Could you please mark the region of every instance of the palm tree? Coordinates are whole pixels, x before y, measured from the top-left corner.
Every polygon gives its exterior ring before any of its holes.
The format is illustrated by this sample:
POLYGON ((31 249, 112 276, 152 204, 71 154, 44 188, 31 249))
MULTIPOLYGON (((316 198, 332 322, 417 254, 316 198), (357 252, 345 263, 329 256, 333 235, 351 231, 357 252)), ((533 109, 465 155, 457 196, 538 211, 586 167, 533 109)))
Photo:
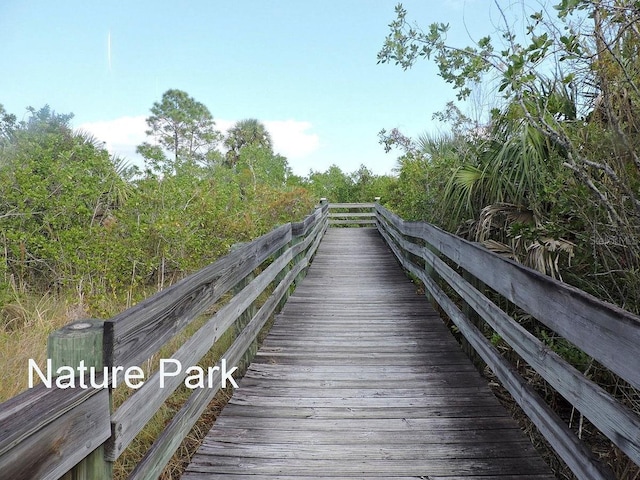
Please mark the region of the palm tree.
POLYGON ((237 164, 242 148, 250 145, 262 148, 272 152, 272 139, 264 124, 256 119, 251 118, 238 121, 228 132, 223 144, 228 150, 225 156, 225 164, 233 168, 237 164))
MULTIPOLYGON (((559 253, 572 257, 574 244, 569 241, 555 236, 559 233, 548 225, 557 192, 568 172, 562 167, 566 154, 562 146, 554 142, 531 123, 521 108, 543 108, 548 116, 570 122, 576 119, 575 99, 565 86, 552 80, 540 80, 542 95, 526 99, 524 104, 514 103, 495 116, 488 136, 477 148, 477 153, 453 170, 444 192, 443 207, 457 224, 458 231, 473 240, 482 242, 488 248, 555 277, 559 277, 558 258, 559 253), (526 102, 540 102, 541 106, 530 104, 526 102)), ((457 226, 448 224, 449 229, 457 226)))

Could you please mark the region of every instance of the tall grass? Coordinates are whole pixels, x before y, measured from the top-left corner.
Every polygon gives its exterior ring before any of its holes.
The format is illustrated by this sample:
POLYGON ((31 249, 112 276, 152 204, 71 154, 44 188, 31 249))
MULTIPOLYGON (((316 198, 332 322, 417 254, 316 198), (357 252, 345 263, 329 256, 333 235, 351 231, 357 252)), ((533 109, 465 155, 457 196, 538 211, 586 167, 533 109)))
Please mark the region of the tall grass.
POLYGON ((46 347, 49 334, 72 321, 87 317, 86 309, 81 300, 72 301, 63 299, 50 294, 38 296, 13 288, 5 301, 0 307, 0 402, 7 400, 28 388, 28 359, 34 359, 42 369, 46 363, 46 347))

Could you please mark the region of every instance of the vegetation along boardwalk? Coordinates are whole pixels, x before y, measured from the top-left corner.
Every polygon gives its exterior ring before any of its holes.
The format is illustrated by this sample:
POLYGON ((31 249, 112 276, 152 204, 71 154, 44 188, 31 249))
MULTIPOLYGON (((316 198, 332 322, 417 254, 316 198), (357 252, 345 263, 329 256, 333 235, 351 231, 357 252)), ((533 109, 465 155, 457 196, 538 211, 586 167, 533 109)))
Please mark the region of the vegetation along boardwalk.
POLYGON ((329 228, 306 278, 291 296, 233 396, 182 477, 186 480, 257 478, 420 478, 424 479, 487 478, 551 479, 552 475, 531 444, 492 393, 424 296, 418 295, 375 228, 329 228))

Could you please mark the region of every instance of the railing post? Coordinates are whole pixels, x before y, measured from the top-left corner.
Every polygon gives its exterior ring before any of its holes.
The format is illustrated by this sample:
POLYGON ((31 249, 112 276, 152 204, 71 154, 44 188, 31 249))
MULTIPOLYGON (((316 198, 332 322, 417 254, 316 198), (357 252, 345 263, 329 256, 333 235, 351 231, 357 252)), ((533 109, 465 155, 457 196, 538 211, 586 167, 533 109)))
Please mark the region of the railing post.
MULTIPOLYGON (((50 334, 47 347, 47 356, 50 360, 53 373, 63 366, 77 369, 82 361, 85 368, 95 368, 97 373, 104 368, 103 349, 103 321, 91 319, 73 322, 50 334)), ((61 478, 65 480, 111 480, 113 476, 113 464, 105 459, 104 445, 99 445, 88 456, 61 478)), ((112 412, 106 412, 108 416, 112 412)))
MULTIPOLYGON (((468 318, 470 322, 482 332, 484 322, 481 317, 470 304, 463 300, 461 311, 468 318)), ((462 345, 463 349, 478 369, 482 370, 486 367, 486 363, 482 358, 469 343, 463 335, 462 340, 462 345)), ((463 279, 465 280, 475 288, 484 294, 485 292, 485 286, 481 281, 467 271, 463 269, 462 274, 463 279)))
MULTIPOLYGON (((277 286, 284 279, 291 269, 292 267, 293 259, 283 268, 281 272, 277 274, 274 280, 273 285, 277 286)), ((289 289, 284 293, 281 299, 278 303, 275 309, 275 313, 279 313, 284 307, 289 297, 290 293, 289 289)), ((274 260, 279 257, 283 254, 290 248, 294 245, 295 239, 296 238, 292 238, 287 244, 277 251, 274 255, 274 260)))
MULTIPOLYGON (((238 317, 234 323, 234 338, 237 338, 242 332, 248 323, 251 321, 257 310, 255 302, 254 302, 243 312, 238 317)), ((253 359, 258 349, 258 341, 256 337, 251 343, 237 365, 240 372, 244 372, 253 359)), ((256 277, 253 271, 241 280, 232 288, 231 293, 235 295, 246 287, 256 277)), ((232 252, 245 244, 243 242, 232 245, 231 250, 232 252)))
MULTIPOLYGON (((237 319, 234 324, 235 333, 235 337, 241 334, 254 316, 257 310, 255 303, 252 303, 237 319)), ((258 346, 257 336, 251 343, 244 354, 241 359, 237 364, 239 371, 245 372, 257 352, 258 346)), ((255 277, 253 272, 248 275, 235 286, 233 290, 234 295, 246 287, 255 277)))

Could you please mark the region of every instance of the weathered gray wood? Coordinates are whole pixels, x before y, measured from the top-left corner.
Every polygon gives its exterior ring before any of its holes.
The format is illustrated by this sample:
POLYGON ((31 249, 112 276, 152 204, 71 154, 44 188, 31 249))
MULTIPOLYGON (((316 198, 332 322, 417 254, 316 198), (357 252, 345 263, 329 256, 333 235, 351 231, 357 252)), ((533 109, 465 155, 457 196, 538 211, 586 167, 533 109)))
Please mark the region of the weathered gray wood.
MULTIPOLYGON (((244 329, 256 313, 256 305, 254 301, 246 308, 234 322, 235 337, 241 334, 244 329)), ((240 371, 244 372, 256 354, 258 346, 256 338, 247 349, 244 356, 242 358, 237 364, 240 371)), ((253 272, 235 286, 234 289, 234 295, 241 291, 248 286, 255 277, 253 272)), ((273 281, 275 282, 280 275, 289 267, 289 261, 285 261, 281 269, 274 275, 273 281)), ((281 257, 286 251, 279 254, 277 258, 281 257)))
MULTIPOLYGON (((215 388, 199 389, 195 391, 157 439, 129 477, 129 480, 151 480, 157 478, 177 448, 220 388, 221 375, 218 371, 214 378, 215 388)), ((269 298, 260 308, 252 320, 236 339, 232 345, 222 356, 233 366, 241 357, 267 320, 274 311, 281 297, 291 284, 298 273, 306 266, 304 261, 291 270, 276 288, 269 298)))
POLYGON ((329 212, 329 218, 372 218, 375 222, 375 212, 329 212))
POLYGON ((261 458, 253 458, 249 461, 237 456, 210 456, 211 460, 206 461, 196 456, 183 478, 187 480, 194 474, 204 473, 225 474, 235 474, 239 472, 250 472, 263 478, 268 478, 272 475, 281 475, 285 474, 316 478, 320 471, 325 478, 348 475, 357 477, 375 475, 384 478, 401 473, 417 477, 448 476, 460 476, 488 478, 499 478, 503 475, 519 475, 519 472, 526 471, 530 474, 547 474, 547 480, 552 480, 553 476, 549 475, 547 470, 536 457, 502 457, 499 463, 492 457, 480 458, 436 459, 386 460, 381 453, 379 458, 375 460, 347 461, 276 458, 265 456, 261 458))
MULTIPOLYGON (((191 473, 181 478, 184 480, 255 480, 256 476, 253 474, 231 474, 227 473, 223 474, 207 473, 191 473)), ((374 473, 365 475, 352 476, 332 475, 330 480, 354 480, 355 477, 359 480, 379 480, 383 478, 386 480, 414 480, 428 477, 413 475, 409 476, 381 475, 374 473)), ((549 476, 544 474, 536 475, 500 475, 499 480, 550 480, 549 476)), ((450 476, 430 475, 427 480, 469 480, 469 476, 450 476)), ((307 479, 298 475, 270 475, 268 480, 298 480, 307 479)), ((488 479, 488 477, 478 477, 481 478, 488 479)))
MULTIPOLYGON (((56 371, 61 367, 70 367, 76 369, 82 366, 88 369, 102 370, 104 366, 103 357, 103 322, 98 320, 83 320, 73 322, 50 334, 47 346, 47 358, 51 360, 51 370, 56 371)), ((106 459, 104 445, 97 445, 94 451, 89 454, 69 471, 67 475, 74 480, 110 480, 113 475, 113 464, 106 459)), ((94 413, 104 418, 110 416, 110 409, 108 404, 105 411, 94 413)))
POLYGON ((472 285, 465 281, 443 262, 424 251, 424 256, 433 262, 437 271, 492 327, 505 341, 559 393, 582 413, 603 433, 607 436, 636 463, 640 464, 640 419, 636 413, 619 402, 603 389, 588 379, 565 361, 550 348, 525 329, 488 299, 472 285))
POLYGON ((272 254, 291 240, 291 225, 287 224, 242 247, 172 286, 143 301, 110 320, 105 322, 105 362, 110 366, 114 365, 126 368, 143 362, 163 346, 171 338, 175 335, 272 254))
POLYGON ((367 220, 338 220, 330 219, 329 222, 330 225, 375 225, 375 219, 367 220))
POLYGON ((326 217, 328 212, 328 206, 329 205, 325 204, 320 207, 316 209, 313 213, 307 216, 302 222, 292 223, 292 235, 295 237, 307 236, 310 230, 318 223, 322 221, 322 219, 326 217))
POLYGON ((423 239, 484 283, 524 310, 636 387, 640 389, 640 358, 637 354, 640 343, 640 317, 598 299, 578 289, 492 253, 481 246, 447 233, 430 224, 415 222, 407 222, 378 204, 379 220, 388 222, 403 234, 423 239))
POLYGON ((342 209, 374 209, 376 204, 374 203, 329 203, 328 205, 329 209, 337 209, 335 208, 342 209))
POLYGON ((329 229, 306 276, 284 307, 244 378, 194 458, 184 478, 224 478, 242 474, 267 479, 285 475, 315 478, 421 476, 425 478, 438 474, 480 476, 525 474, 551 478, 548 470, 515 423, 498 402, 425 299, 417 295, 374 229, 329 229))
POLYGON ((444 262, 429 250, 407 241, 397 232, 390 228, 387 232, 401 248, 421 257, 432 266, 447 283, 457 291, 472 309, 480 314, 507 343, 566 399, 588 418, 600 431, 606 435, 634 461, 640 464, 640 419, 636 413, 616 400, 603 389, 585 377, 560 357, 542 342, 516 322, 444 262))
MULTIPOLYGON (((203 357, 234 322, 256 299, 291 259, 292 253, 291 248, 268 267, 214 315, 172 355, 172 359, 179 361, 185 367, 195 365, 203 357)), ((162 404, 183 382, 187 374, 185 370, 181 374, 164 379, 164 388, 160 388, 160 373, 156 372, 148 378, 142 386, 121 405, 112 417, 114 436, 110 439, 107 449, 107 458, 115 460, 124 450, 152 417, 162 404)))
POLYGON ((75 466, 110 437, 109 412, 109 396, 107 390, 46 388, 42 383, 0 405, 0 477, 14 480, 57 479, 75 466))
MULTIPOLYGON (((423 281, 430 293, 460 330, 465 337, 496 375, 555 450, 579 478, 608 479, 614 478, 612 472, 601 464, 592 453, 571 431, 558 416, 540 397, 535 391, 500 354, 442 290, 421 268, 407 260, 401 251, 415 247, 391 229, 381 231, 391 249, 404 267, 423 281)), ((434 256, 433 260, 436 270, 439 265, 434 256)), ((439 273, 444 273, 446 269, 441 269, 439 273)))
MULTIPOLYGON (((232 444, 244 445, 251 444, 292 444, 315 445, 338 445, 347 448, 351 445, 374 444, 385 443, 389 445, 422 445, 426 449, 433 445, 462 445, 467 444, 488 445, 496 443, 516 444, 525 445, 524 450, 531 451, 530 441, 527 449, 527 441, 522 441, 523 437, 522 432, 511 428, 499 428, 488 431, 468 430, 461 434, 460 430, 428 431, 407 430, 397 431, 383 431, 369 430, 351 431, 345 428, 323 431, 293 431, 280 429, 270 430, 266 436, 262 430, 262 436, 252 429, 217 426, 215 431, 216 435, 208 436, 203 442, 203 447, 211 442, 223 441, 232 444)), ((513 449, 515 455, 520 454, 520 449, 513 449)), ((367 408, 370 413, 378 409, 367 408)), ((401 470, 396 473, 400 474, 401 470)))

